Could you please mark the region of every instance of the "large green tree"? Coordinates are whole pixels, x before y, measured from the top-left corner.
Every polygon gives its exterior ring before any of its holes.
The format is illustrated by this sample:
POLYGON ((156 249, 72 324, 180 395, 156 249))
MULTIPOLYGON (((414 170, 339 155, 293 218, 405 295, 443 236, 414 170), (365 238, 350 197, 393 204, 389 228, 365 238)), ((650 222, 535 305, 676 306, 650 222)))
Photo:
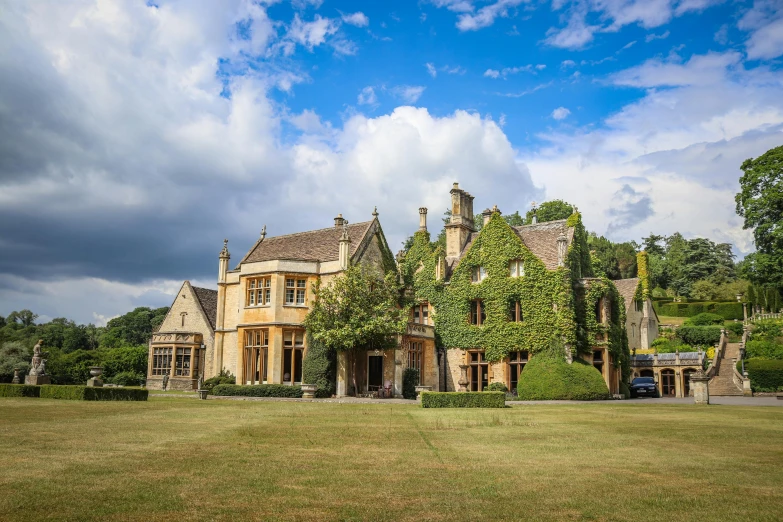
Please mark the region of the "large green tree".
POLYGON ((405 331, 408 315, 408 307, 401 302, 402 288, 395 272, 389 272, 383 276, 365 265, 352 266, 323 286, 319 280, 315 285, 314 292, 315 300, 312 308, 303 323, 311 337, 329 349, 346 352, 351 358, 354 393, 358 390, 356 379, 356 364, 359 352, 370 349, 384 349, 395 344, 397 335, 405 331))
POLYGON ((573 205, 562 200, 558 199, 556 200, 548 201, 540 204, 534 212, 532 209, 527 212, 525 218, 525 223, 528 224, 532 223, 532 218, 535 212, 538 223, 566 219, 574 213, 573 205))

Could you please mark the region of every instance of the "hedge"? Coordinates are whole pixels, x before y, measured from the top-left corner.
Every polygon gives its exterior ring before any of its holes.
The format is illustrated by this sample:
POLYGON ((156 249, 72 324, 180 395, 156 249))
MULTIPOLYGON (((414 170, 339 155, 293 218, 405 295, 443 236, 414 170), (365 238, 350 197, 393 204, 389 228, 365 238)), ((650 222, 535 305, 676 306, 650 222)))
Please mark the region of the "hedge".
POLYGON ((93 387, 73 385, 42 385, 40 388, 40 398, 72 400, 103 401, 147 401, 149 392, 145 389, 119 388, 109 387, 93 387))
MULTIPOLYGON (((773 392, 783 388, 783 360, 753 359, 749 359, 745 361, 745 369, 751 382, 751 387, 754 392, 773 392)), ((740 360, 738 366, 742 365, 740 360)))
POLYGON ((720 316, 725 320, 741 320, 744 318, 743 313, 742 304, 737 302, 691 302, 687 303, 670 303, 660 304, 654 307, 659 315, 671 317, 692 317, 702 313, 712 313, 720 316))
POLYGON ((421 392, 421 404, 423 408, 505 408, 505 392, 421 392))
POLYGON ((218 396, 235 396, 258 397, 273 397, 296 398, 301 398, 303 394, 300 386, 293 386, 278 384, 242 385, 228 384, 221 384, 215 386, 212 390, 212 394, 218 396))
POLYGON ((749 340, 746 344, 746 355, 748 359, 753 358, 776 359, 783 359, 783 344, 780 344, 774 341, 764 340, 749 340))
POLYGON ((600 372, 590 364, 580 359, 576 359, 569 365, 562 356, 542 353, 531 358, 521 373, 517 391, 519 400, 597 400, 610 399, 611 395, 600 372))
POLYGON ((705 345, 712 346, 720 341, 722 326, 686 326, 684 325, 677 329, 677 336, 686 344, 693 345, 705 345))
POLYGON ((40 391, 39 386, 32 385, 12 384, 0 384, 0 397, 39 397, 40 391))
POLYGON ((416 399, 416 387, 419 380, 419 372, 414 368, 406 368, 403 373, 403 381, 402 394, 404 399, 416 399))

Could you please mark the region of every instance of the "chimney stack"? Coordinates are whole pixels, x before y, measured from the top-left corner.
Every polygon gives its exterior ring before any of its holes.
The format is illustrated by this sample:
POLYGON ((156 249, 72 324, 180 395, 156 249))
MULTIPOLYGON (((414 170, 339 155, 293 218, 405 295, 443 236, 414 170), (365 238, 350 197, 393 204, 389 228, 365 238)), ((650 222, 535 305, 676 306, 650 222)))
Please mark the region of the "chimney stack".
POLYGON ((565 265, 565 261, 567 249, 567 238, 562 231, 557 239, 558 267, 562 267, 565 265))
POLYGON ((348 235, 347 222, 343 226, 343 230, 342 235, 339 241, 339 262, 341 270, 346 270, 349 265, 349 256, 350 248, 349 246, 351 241, 348 235))
POLYGON ((532 214, 531 224, 537 224, 537 209, 535 201, 533 202, 532 203, 532 214))
POLYGON ((338 216, 334 218, 334 224, 335 228, 339 228, 346 224, 347 224, 347 220, 344 219, 341 213, 338 216))
POLYGON ((488 207, 487 209, 486 209, 482 212, 483 224, 483 225, 487 225, 491 218, 492 212, 488 207))
POLYGON ((445 226, 446 234, 446 253, 447 257, 457 257, 466 243, 471 232, 475 232, 473 209, 473 203, 474 197, 460 188, 458 183, 454 183, 450 192, 452 201, 451 215, 450 222, 445 226))
POLYGON ((427 215, 428 209, 425 207, 420 207, 419 210, 420 221, 419 226, 419 231, 427 231, 427 215))
POLYGON ((228 240, 224 238, 224 245, 222 250, 219 255, 219 277, 218 281, 222 283, 226 282, 226 278, 230 256, 227 246, 228 240))

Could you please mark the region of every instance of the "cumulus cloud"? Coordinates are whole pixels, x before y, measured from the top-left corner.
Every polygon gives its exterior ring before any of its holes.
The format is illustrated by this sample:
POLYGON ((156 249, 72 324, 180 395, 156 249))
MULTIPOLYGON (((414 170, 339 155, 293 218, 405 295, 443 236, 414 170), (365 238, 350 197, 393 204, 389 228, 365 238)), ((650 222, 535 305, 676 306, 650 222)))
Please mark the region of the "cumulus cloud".
POLYGON ((556 120, 562 120, 566 118, 571 113, 570 110, 564 107, 558 107, 552 112, 551 117, 556 120))
POLYGON ((437 70, 435 67, 432 63, 426 63, 425 66, 427 69, 429 75, 434 78, 437 77, 437 70))
POLYGON ((752 7, 742 18, 738 24, 739 28, 750 33, 746 43, 747 54, 749 59, 772 59, 783 55, 783 5, 779 2, 768 0, 757 0, 752 7))
POLYGON ((327 37, 336 33, 339 28, 339 23, 335 20, 322 17, 316 14, 313 21, 309 22, 302 21, 297 12, 287 34, 288 38, 312 51, 313 48, 325 43, 327 37))
POLYGON ((373 105, 377 103, 377 97, 374 88, 371 86, 367 86, 361 90, 357 98, 357 103, 360 105, 373 105))
POLYGON ((341 18, 343 22, 352 25, 359 27, 364 27, 369 25, 369 18, 362 12, 357 12, 350 14, 342 14, 341 18))
POLYGON ((509 15, 510 9, 518 6, 527 0, 496 0, 476 10, 473 2, 469 0, 432 0, 437 7, 444 7, 451 11, 459 13, 457 19, 456 27, 462 31, 475 31, 492 25, 498 17, 505 17, 509 15))
POLYGON ((416 103, 423 93, 426 88, 423 86, 401 85, 402 86, 397 86, 391 89, 392 94, 398 98, 403 102, 407 104, 411 104, 416 103))

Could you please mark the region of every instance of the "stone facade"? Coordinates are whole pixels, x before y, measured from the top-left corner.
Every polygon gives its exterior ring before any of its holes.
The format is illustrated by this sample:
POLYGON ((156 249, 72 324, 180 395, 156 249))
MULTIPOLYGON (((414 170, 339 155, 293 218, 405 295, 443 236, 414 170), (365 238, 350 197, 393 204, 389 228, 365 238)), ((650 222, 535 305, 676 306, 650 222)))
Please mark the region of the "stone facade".
POLYGON ((639 278, 632 278, 615 281, 614 283, 623 299, 626 307, 626 326, 629 349, 650 349, 653 341, 658 337, 659 323, 657 314, 654 310, 650 297, 640 300, 634 299, 639 282, 639 278))
POLYGON ((661 397, 682 397, 693 396, 693 389, 691 385, 690 377, 702 370, 705 356, 705 352, 699 351, 697 352, 687 352, 643 354, 634 353, 631 357, 631 379, 638 377, 654 377, 661 397))

